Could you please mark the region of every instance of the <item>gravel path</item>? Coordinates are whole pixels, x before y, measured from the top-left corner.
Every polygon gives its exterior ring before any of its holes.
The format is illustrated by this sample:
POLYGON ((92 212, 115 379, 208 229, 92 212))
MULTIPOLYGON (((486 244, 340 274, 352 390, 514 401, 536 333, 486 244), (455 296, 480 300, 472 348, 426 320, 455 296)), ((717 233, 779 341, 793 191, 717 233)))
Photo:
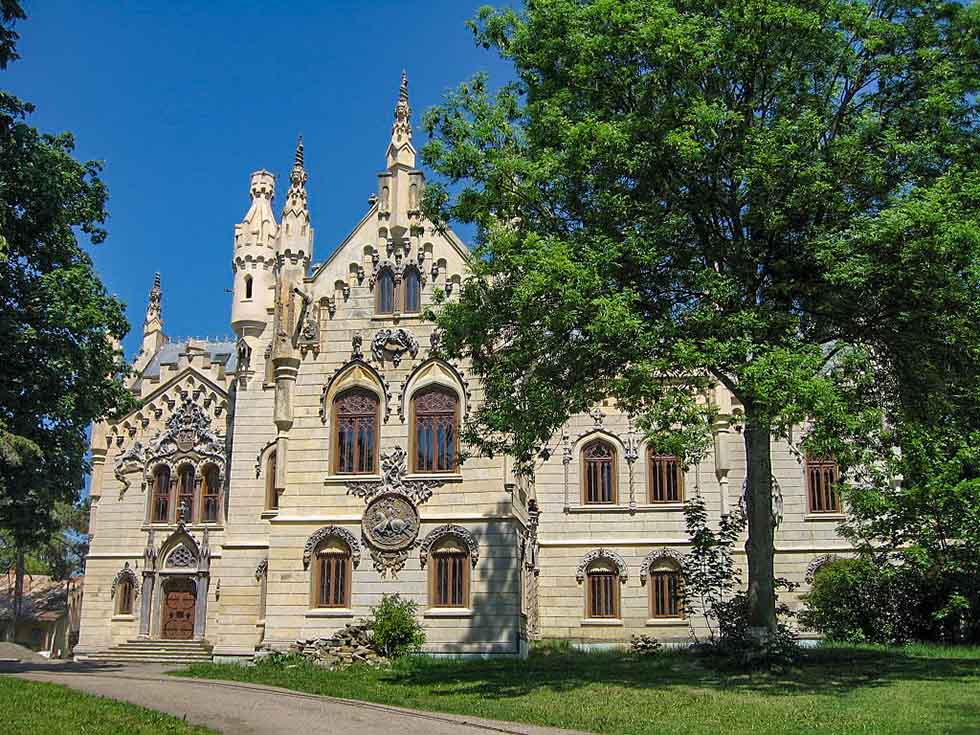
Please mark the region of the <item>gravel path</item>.
POLYGON ((404 734, 435 735, 493 733, 508 735, 576 735, 571 731, 425 712, 356 701, 310 695, 257 684, 178 678, 165 675, 161 667, 75 664, 45 666, 25 663, 20 665, 0 664, 0 673, 65 685, 77 690, 129 702, 184 718, 189 722, 234 735, 279 735, 283 733, 336 733, 340 735, 383 735, 404 734))

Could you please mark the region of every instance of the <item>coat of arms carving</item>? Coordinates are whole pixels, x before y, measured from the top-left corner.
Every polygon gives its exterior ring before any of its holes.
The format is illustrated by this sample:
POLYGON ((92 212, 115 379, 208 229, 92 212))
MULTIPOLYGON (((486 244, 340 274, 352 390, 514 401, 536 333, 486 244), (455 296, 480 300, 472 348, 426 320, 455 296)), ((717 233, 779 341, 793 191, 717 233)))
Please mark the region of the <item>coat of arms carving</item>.
POLYGON ((404 566, 410 549, 415 545, 420 527, 419 515, 412 503, 403 495, 395 493, 388 493, 375 498, 366 508, 362 521, 362 533, 370 546, 375 568, 385 577, 390 573, 394 577, 404 566))

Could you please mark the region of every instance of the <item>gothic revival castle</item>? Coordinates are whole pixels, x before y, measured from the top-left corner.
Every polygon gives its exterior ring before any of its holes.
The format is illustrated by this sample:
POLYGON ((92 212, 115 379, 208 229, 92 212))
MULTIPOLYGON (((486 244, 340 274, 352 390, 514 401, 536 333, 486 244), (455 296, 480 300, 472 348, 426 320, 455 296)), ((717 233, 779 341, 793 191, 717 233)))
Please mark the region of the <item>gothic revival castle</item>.
MULTIPOLYGON (((481 401, 481 386, 466 364, 440 360, 422 311, 440 288, 452 298, 465 274, 468 249, 454 234, 435 230, 418 209, 424 174, 416 168, 407 86, 403 77, 384 168, 367 212, 324 263, 311 267, 313 244, 302 144, 298 145, 280 218, 273 210, 276 179, 264 169, 251 175, 251 205, 233 233, 231 325, 238 342, 168 341, 163 332, 160 279, 151 290, 132 389, 142 402, 138 411, 93 429, 92 538, 78 653, 92 655, 128 641, 199 640, 209 656, 250 656, 260 645, 283 649, 298 638, 325 637, 394 592, 419 602, 430 652, 518 654, 529 639, 564 638, 587 642, 622 641, 641 631, 665 640, 687 638, 678 572, 687 544, 682 506, 685 496, 700 492, 715 519, 737 501, 744 479, 742 437, 722 418, 716 423, 714 456, 688 469, 645 444, 611 402, 569 420, 531 480, 517 480, 506 457, 458 459, 460 425, 481 401)), ((835 467, 806 461, 791 444, 777 444, 772 455, 783 508, 777 532, 777 575, 803 582, 817 565, 848 547, 835 531, 841 508, 832 489, 835 467)), ((725 417, 738 408, 721 386, 710 396, 725 417)))

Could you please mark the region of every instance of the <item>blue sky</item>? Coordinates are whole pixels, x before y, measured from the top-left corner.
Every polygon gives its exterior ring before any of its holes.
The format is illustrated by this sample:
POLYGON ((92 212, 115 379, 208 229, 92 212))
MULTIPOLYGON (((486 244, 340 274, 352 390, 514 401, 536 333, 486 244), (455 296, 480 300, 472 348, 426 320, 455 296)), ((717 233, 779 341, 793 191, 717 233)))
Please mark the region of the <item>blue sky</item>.
MULTIPOLYGON (((286 180, 298 132, 303 134, 317 261, 324 259, 362 216, 384 160, 401 70, 407 68, 417 148, 425 141, 418 124, 422 111, 439 102, 444 92, 480 69, 500 82, 508 68, 492 53, 476 48, 465 22, 481 3, 476 0, 257 3, 249 1, 94 2, 25 0, 28 21, 18 25, 21 59, 4 72, 3 87, 38 106, 31 123, 47 132, 69 130, 75 134, 78 158, 102 160, 110 197, 109 238, 92 252, 105 286, 125 302, 132 329, 124 344, 130 357, 139 342, 147 292, 157 269, 163 276, 165 332, 174 337, 229 335, 229 294, 233 226, 247 211, 249 173, 265 167, 286 180)), ((277 215, 285 191, 280 183, 277 215)))

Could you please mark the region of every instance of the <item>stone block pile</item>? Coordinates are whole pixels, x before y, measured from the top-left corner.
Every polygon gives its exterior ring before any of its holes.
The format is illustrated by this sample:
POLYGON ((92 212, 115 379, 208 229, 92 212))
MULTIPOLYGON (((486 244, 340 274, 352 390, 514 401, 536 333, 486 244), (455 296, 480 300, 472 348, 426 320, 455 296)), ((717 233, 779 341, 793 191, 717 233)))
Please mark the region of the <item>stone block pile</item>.
POLYGON ((387 663, 387 658, 374 646, 370 629, 365 623, 355 624, 349 623, 331 638, 314 638, 297 640, 290 649, 294 652, 298 653, 319 666, 330 669, 347 667, 356 663, 360 663, 377 666, 387 663))

